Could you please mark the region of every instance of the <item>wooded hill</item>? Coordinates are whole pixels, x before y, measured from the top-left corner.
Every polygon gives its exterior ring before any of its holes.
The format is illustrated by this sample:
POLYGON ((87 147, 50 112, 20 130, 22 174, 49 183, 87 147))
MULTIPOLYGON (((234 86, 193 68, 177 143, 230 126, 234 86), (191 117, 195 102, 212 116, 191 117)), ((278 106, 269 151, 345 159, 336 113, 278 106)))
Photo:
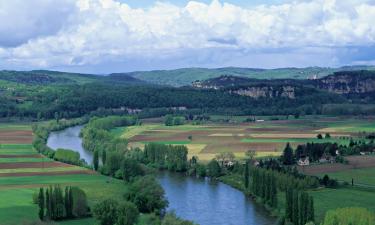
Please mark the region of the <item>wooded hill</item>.
POLYGON ((337 115, 348 114, 375 114, 375 87, 373 71, 358 71, 338 72, 326 77, 311 80, 293 79, 252 79, 240 77, 226 76, 202 82, 200 87, 196 86, 174 87, 151 84, 137 79, 126 74, 113 74, 106 76, 46 71, 32 71, 28 72, 10 71, 1 71, 0 76, 0 117, 43 118, 68 118, 81 116, 94 111, 110 114, 114 112, 142 111, 143 116, 159 116, 174 113, 172 109, 178 107, 184 108, 184 114, 204 114, 208 113, 238 115, 266 115, 333 114, 337 115))

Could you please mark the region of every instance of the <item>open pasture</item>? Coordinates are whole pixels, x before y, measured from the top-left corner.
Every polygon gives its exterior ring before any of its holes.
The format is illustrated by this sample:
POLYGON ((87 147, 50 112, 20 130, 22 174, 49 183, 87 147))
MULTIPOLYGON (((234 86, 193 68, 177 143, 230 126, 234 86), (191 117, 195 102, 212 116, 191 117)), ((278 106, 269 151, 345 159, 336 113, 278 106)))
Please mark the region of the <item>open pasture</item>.
POLYGON ((230 117, 230 119, 216 118, 214 115, 215 120, 202 125, 197 125, 187 124, 179 126, 164 126, 160 120, 145 120, 141 126, 134 126, 126 128, 117 128, 112 131, 119 137, 128 138, 130 146, 139 147, 147 143, 152 142, 160 143, 164 144, 187 145, 189 149, 189 155, 197 155, 200 159, 205 161, 213 158, 217 153, 231 151, 239 158, 244 157, 244 153, 248 150, 255 150, 257 153, 257 157, 272 156, 280 155, 285 146, 289 142, 294 148, 299 144, 310 142, 318 143, 335 142, 345 145, 349 143, 350 137, 356 139, 362 131, 369 131, 368 128, 375 127, 375 122, 371 118, 335 117, 310 116, 299 119, 286 119, 286 117, 282 117, 277 120, 271 120, 265 116, 264 121, 250 122, 243 122, 246 117, 230 117), (318 139, 317 135, 322 134, 324 138, 325 133, 330 133, 331 138, 327 139, 318 139), (232 122, 222 122, 223 120, 232 122))
MULTIPOLYGON (((15 225, 22 224, 23 221, 35 221, 39 219, 37 214, 38 208, 32 201, 32 195, 41 187, 47 187, 50 185, 59 185, 63 187, 68 185, 81 187, 87 193, 89 204, 92 205, 105 197, 110 197, 117 198, 122 195, 125 185, 120 181, 116 180, 97 174, 92 171, 85 168, 54 161, 41 155, 32 147, 31 143, 33 138, 30 125, 24 124, 0 124, 0 219, 1 217, 0 225, 15 225)), ((96 222, 91 218, 86 219, 60 222, 55 224, 74 225, 80 225, 93 224, 96 222)))

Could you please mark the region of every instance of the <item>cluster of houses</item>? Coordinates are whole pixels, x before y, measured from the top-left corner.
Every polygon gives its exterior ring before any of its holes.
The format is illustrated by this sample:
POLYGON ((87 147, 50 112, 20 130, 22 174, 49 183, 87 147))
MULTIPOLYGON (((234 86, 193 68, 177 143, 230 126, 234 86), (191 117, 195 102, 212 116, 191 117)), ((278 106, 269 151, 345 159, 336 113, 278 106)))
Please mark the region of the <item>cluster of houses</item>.
MULTIPOLYGON (((329 154, 324 153, 320 159, 317 161, 320 163, 335 163, 336 160, 335 156, 332 156, 329 154)), ((303 156, 297 161, 297 165, 302 166, 306 166, 310 165, 310 160, 308 156, 303 156)), ((336 151, 336 155, 339 155, 339 153, 340 152, 336 151)))

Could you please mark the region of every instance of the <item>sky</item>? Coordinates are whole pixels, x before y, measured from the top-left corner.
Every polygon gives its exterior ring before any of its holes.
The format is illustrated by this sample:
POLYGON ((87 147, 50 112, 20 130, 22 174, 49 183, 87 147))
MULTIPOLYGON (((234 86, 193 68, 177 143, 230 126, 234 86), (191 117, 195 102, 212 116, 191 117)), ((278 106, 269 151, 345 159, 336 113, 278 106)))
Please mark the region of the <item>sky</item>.
POLYGON ((375 65, 375 0, 198 0, 194 1, 184 0, 166 0, 160 1, 140 0, 0 0, 0 69, 9 70, 22 70, 43 69, 103 74, 105 73, 195 67, 215 68, 228 66, 259 68, 305 67, 311 66, 334 67, 350 65, 375 65))

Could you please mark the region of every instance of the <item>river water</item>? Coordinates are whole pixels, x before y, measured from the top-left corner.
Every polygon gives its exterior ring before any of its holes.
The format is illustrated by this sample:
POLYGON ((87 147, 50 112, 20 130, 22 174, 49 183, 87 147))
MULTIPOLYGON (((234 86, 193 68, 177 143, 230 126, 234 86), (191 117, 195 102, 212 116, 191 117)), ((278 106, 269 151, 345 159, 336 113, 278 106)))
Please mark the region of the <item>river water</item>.
MULTIPOLYGON (((273 225, 276 223, 274 218, 270 217, 264 208, 248 198, 240 191, 220 182, 215 182, 208 179, 200 179, 184 176, 180 174, 165 172, 161 172, 158 176, 159 181, 165 191, 169 204, 168 211, 173 210, 179 217, 193 221, 201 225, 273 225)), ((82 126, 76 126, 57 132, 52 132, 48 140, 47 145, 53 149, 62 148, 71 149, 80 153, 82 159, 90 164, 93 158, 92 153, 83 149, 82 145, 82 141, 79 135, 82 126)))

